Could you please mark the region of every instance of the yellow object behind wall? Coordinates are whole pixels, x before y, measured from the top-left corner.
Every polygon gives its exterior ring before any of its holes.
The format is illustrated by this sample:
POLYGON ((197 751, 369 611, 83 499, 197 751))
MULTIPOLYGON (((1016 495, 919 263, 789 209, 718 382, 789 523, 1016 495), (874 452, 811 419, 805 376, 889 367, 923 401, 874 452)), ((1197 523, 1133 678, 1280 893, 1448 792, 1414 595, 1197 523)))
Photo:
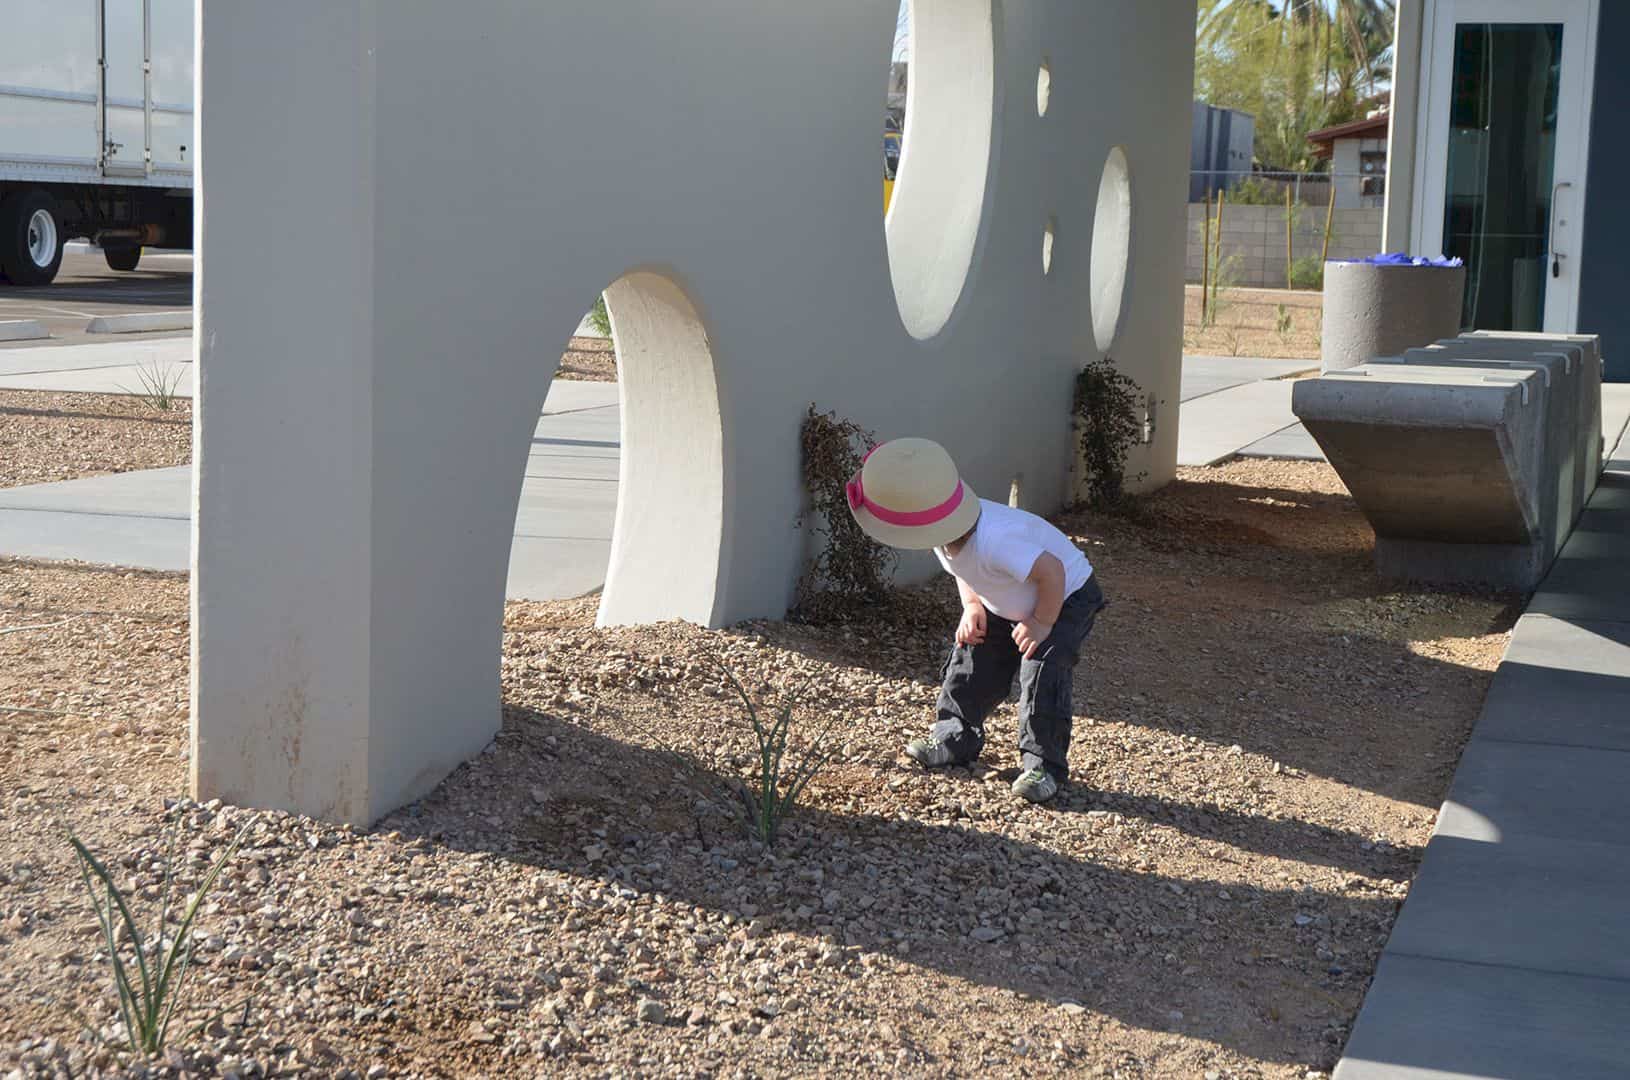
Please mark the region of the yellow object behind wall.
POLYGON ((887 213, 892 199, 892 192, 894 185, 894 181, 885 177, 883 181, 883 203, 885 215, 887 213))

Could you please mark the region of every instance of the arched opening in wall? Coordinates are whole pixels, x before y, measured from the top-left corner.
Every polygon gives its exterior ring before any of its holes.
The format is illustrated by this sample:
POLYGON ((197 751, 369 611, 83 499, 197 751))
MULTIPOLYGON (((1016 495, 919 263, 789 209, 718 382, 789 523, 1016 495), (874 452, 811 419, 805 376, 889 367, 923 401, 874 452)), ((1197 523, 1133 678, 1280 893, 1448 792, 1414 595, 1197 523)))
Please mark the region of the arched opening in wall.
POLYGON ((1050 105, 1051 83, 1050 58, 1044 57, 1039 67, 1037 86, 1037 109, 1038 117, 1046 117, 1050 105))
POLYGON ((570 338, 532 437, 517 513, 506 594, 512 599, 559 600, 599 593, 598 621, 603 625, 683 618, 707 625, 713 616, 724 521, 723 444, 716 371, 701 316, 680 284, 667 274, 641 270, 615 280, 570 338))
POLYGON ((932 338, 948 323, 966 284, 983 216, 994 118, 995 62, 992 0, 903 0, 898 17, 885 120, 886 209, 885 226, 891 277, 903 325, 917 339, 932 338), (888 181, 888 125, 895 121, 902 130, 892 184, 888 181))
POLYGON ((1091 312, 1095 341, 1100 351, 1106 353, 1111 350, 1121 325, 1126 298, 1126 285, 1130 270, 1132 211, 1131 179, 1127 158, 1123 148, 1116 146, 1109 152, 1100 181, 1094 220, 1090 273, 1091 312))

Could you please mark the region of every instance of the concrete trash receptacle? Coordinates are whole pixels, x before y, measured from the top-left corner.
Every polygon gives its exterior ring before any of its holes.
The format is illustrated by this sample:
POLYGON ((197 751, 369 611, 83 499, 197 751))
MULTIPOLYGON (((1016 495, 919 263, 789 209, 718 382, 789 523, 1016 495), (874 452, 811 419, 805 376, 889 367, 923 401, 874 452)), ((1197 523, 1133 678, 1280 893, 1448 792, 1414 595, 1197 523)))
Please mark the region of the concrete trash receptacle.
POLYGON ((1459 332, 1465 280, 1465 266, 1443 262, 1424 264, 1379 261, 1325 263, 1323 298, 1322 372, 1348 369, 1381 356, 1398 356, 1410 348, 1423 347, 1459 332))

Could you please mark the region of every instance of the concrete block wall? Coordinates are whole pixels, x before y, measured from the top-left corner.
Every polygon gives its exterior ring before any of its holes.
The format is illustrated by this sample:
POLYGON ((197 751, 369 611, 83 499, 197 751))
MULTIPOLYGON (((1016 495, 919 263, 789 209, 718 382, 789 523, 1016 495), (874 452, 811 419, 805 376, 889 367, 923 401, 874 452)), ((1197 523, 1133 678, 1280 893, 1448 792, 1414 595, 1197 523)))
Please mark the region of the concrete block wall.
MULTIPOLYGON (((1235 282, 1238 286, 1280 288, 1286 285, 1286 244, 1285 209, 1281 206, 1229 206, 1224 207, 1221 252, 1223 258, 1235 257, 1234 270, 1235 282)), ((1333 216, 1330 259, 1356 259, 1375 254, 1380 250, 1383 212, 1380 208, 1337 209, 1333 216)), ((1293 257, 1319 256, 1322 250, 1326 211, 1324 206, 1302 206, 1292 230, 1293 257)), ((1192 203, 1187 206, 1185 280, 1191 284, 1202 281, 1205 205, 1192 203)))
MULTIPOLYGON (((1174 417, 1181 364, 1181 286, 1195 8, 1188 0, 914 0, 910 117, 893 205, 879 212, 879 124, 897 9, 875 0, 541 3, 323 0, 259 4, 204 0, 200 10, 199 301, 192 679, 194 793, 363 823, 425 793, 498 731, 504 579, 529 441, 565 340, 601 290, 617 333, 625 429, 620 500, 600 618, 606 624, 682 618, 709 625, 784 614, 801 567, 799 422, 812 402, 887 436, 925 435, 949 446, 973 490, 1002 499, 1019 478, 1027 508, 1054 512, 1072 495, 1072 383, 1083 366, 1106 354, 1174 417)), ((1127 467, 1156 485, 1174 475, 1177 424, 1161 422, 1127 467)))

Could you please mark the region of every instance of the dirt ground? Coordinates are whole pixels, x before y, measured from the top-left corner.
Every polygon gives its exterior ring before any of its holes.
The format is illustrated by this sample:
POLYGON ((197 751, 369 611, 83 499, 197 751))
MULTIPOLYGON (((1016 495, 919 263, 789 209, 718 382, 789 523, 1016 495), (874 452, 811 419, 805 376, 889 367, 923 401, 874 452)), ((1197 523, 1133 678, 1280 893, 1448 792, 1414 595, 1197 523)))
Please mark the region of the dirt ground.
POLYGON ((168 410, 157 410, 144 399, 133 396, 0 390, 0 488, 187 463, 191 456, 191 401, 175 398, 168 410))
POLYGON ((1201 286, 1193 285, 1185 287, 1184 350, 1187 354, 1319 360, 1321 349, 1322 317, 1322 293, 1314 291, 1226 288, 1219 291, 1219 307, 1210 325, 1201 325, 1201 286))
POLYGON ((1078 1074, 1107 1077, 1304 1077, 1329 1069, 1339 1054, 1515 615, 1510 598, 1389 590, 1372 576, 1370 531, 1327 466, 1257 461, 1191 471, 1126 515, 1066 518, 1110 595, 1077 675, 1073 782, 1052 806, 1033 809, 1006 790, 1017 766, 1011 704, 992 719, 984 763, 928 775, 898 752, 928 721, 956 601, 945 583, 905 593, 847 626, 752 624, 714 633, 684 624, 596 631, 591 602, 507 604, 502 668, 505 714, 497 741, 422 800, 361 831, 282 814, 171 802, 187 785, 187 582, 177 576, 0 560, 0 1075, 88 1075, 121 1063, 79 1033, 76 1013, 115 1033, 103 955, 62 829, 73 827, 147 907, 158 891, 169 830, 179 828, 178 883, 189 890, 240 827, 247 838, 201 913, 188 1025, 232 1005, 154 1073, 243 1076, 694 1076, 1078 1074), (751 733, 709 662, 721 657, 765 700, 797 697, 799 742, 830 722, 838 760, 816 779, 774 850, 746 838, 736 788, 755 760, 751 733))
POLYGON ((561 379, 581 381, 616 381, 617 375, 614 348, 608 339, 573 337, 563 355, 556 377, 561 379))

